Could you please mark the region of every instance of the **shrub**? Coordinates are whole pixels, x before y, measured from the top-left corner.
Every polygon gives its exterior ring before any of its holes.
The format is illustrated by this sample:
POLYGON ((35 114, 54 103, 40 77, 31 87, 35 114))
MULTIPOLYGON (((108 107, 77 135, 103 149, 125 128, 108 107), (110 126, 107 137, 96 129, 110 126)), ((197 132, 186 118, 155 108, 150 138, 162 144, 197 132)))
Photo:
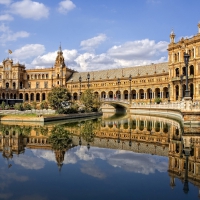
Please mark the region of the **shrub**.
POLYGON ((21 111, 23 110, 23 104, 21 103, 16 103, 14 106, 15 109, 21 111))
POLYGON ((1 107, 4 111, 6 105, 7 104, 3 101, 1 105, 1 107))
POLYGON ((40 108, 43 109, 48 109, 48 103, 45 101, 44 101, 40 104, 40 108))
POLYGON ((23 105, 23 108, 26 110, 31 110, 32 108, 30 104, 25 102, 23 105))
POLYGON ((5 105, 5 110, 7 110, 11 107, 9 105, 5 105))
POLYGON ((33 109, 37 109, 37 103, 36 102, 32 102, 32 107, 33 109))
POLYGON ((158 104, 162 102, 162 100, 158 97, 156 98, 155 98, 154 102, 158 104))

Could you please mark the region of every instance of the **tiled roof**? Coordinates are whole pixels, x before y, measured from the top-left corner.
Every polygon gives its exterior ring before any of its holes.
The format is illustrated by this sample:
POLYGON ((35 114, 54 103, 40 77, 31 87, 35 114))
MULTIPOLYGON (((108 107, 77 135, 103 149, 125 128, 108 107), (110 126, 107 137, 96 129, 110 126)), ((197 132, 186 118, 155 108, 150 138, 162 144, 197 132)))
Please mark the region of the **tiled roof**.
MULTIPOLYGON (((124 78, 128 78, 130 75, 130 73, 132 77, 145 76, 159 74, 168 73, 168 62, 164 62, 166 63, 151 64, 151 65, 140 66, 124 68, 112 69, 95 71, 89 72, 91 81, 95 81, 109 79, 124 78)), ((72 79, 74 83, 79 81, 79 78, 81 75, 82 81, 87 81, 87 76, 88 72, 75 72, 70 78, 69 83, 72 79)))

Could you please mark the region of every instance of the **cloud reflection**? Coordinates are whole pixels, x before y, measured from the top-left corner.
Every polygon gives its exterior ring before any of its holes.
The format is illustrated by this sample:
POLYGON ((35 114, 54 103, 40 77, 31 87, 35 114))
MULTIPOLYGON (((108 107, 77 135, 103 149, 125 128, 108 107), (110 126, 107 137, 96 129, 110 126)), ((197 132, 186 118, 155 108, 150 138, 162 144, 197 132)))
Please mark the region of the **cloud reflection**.
POLYGON ((38 170, 44 167, 45 163, 44 161, 36 157, 32 157, 25 155, 21 155, 18 157, 13 158, 13 160, 15 164, 20 165, 25 168, 27 169, 31 169, 38 170))
MULTIPOLYGON (((71 149, 65 153, 64 164, 75 164, 80 161, 88 161, 81 165, 81 172, 92 176, 98 178, 104 178, 107 176, 102 172, 95 165, 95 159, 105 160, 111 166, 120 168, 122 170, 130 172, 138 173, 146 175, 153 173, 157 171, 162 172, 166 172, 168 168, 168 160, 162 157, 154 155, 146 154, 141 154, 123 150, 116 150, 108 149, 93 147, 88 151, 87 147, 83 146, 76 147, 71 149), (94 160, 93 164, 90 163, 94 160)), ((37 157, 45 159, 49 161, 56 162, 54 153, 49 151, 35 150, 33 152, 37 157)))

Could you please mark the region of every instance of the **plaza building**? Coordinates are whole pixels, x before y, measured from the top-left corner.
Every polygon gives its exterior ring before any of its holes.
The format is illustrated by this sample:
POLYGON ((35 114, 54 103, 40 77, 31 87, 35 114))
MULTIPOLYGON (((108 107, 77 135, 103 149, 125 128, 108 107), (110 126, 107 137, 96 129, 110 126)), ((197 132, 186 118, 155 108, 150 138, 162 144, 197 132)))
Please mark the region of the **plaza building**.
POLYGON ((8 58, 4 60, 0 66, 0 99, 22 99, 26 102, 40 102, 47 99, 47 94, 51 91, 53 87, 66 86, 66 82, 69 78, 75 71, 67 68, 64 61, 63 52, 60 46, 55 61, 54 65, 50 68, 40 69, 26 69, 24 65, 18 63, 14 64, 12 59, 8 58))
POLYGON ((51 91, 53 87, 66 87, 72 94, 72 99, 75 101, 80 99, 80 95, 88 88, 93 90, 95 95, 101 98, 108 98, 124 100, 131 100, 132 103, 139 102, 148 103, 159 97, 164 102, 173 102, 180 101, 184 98, 187 85, 188 85, 189 94, 194 101, 200 101, 200 22, 198 25, 198 33, 190 38, 183 38, 176 42, 175 41, 175 33, 172 31, 170 35, 170 42, 168 46, 168 62, 152 64, 143 66, 137 66, 124 68, 110 69, 108 65, 106 70, 102 70, 87 72, 78 72, 68 68, 65 63, 63 53, 61 47, 58 50, 53 67, 42 69, 26 69, 24 65, 18 63, 14 64, 12 59, 6 58, 0 66, 0 99, 22 99, 26 102, 40 102, 47 99, 47 94, 51 91), (190 57, 188 69, 188 82, 186 76, 186 67, 184 61, 184 53, 188 53, 190 57))

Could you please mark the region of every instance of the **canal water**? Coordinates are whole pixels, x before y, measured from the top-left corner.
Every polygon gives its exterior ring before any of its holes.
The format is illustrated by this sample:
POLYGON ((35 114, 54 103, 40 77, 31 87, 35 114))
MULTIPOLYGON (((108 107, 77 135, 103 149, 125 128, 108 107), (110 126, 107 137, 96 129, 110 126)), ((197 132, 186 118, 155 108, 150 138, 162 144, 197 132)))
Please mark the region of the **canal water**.
POLYGON ((98 200, 107 199, 124 200, 134 199, 138 200, 159 199, 165 200, 172 199, 190 199, 194 200, 199 198, 200 176, 200 140, 198 127, 185 127, 180 123, 174 120, 151 116, 142 116, 132 115, 130 116, 115 116, 67 122, 53 123, 44 125, 36 124, 0 124, 0 148, 2 156, 0 158, 0 199, 17 200, 62 200, 93 199, 98 200), (55 135, 59 132, 58 136, 55 135))

